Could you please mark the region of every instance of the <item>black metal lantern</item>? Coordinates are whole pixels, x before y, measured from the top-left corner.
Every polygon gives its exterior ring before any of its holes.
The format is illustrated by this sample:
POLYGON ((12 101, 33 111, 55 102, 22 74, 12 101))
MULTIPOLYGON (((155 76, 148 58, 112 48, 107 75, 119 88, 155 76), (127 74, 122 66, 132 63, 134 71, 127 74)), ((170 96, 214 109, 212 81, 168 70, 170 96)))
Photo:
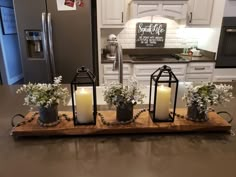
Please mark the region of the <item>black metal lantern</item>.
POLYGON ((71 89, 72 105, 73 115, 74 125, 95 125, 96 123, 97 110, 96 89, 96 79, 95 75, 86 68, 84 67, 80 67, 82 68, 78 68, 72 82, 71 83, 71 89))
POLYGON ((176 106, 178 87, 178 80, 176 76, 174 74, 169 66, 165 65, 160 68, 159 68, 151 75, 150 80, 150 85, 149 106, 149 112, 153 122, 173 122, 175 117, 176 110, 176 106))

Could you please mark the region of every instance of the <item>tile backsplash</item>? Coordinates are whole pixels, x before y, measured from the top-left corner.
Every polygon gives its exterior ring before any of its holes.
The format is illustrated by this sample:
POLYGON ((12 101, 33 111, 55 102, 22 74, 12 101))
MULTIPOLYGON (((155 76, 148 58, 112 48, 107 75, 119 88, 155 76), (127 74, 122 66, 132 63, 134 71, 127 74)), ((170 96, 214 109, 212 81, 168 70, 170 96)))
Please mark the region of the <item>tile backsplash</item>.
POLYGON ((162 17, 158 16, 154 17, 149 16, 151 17, 146 17, 135 19, 130 20, 125 24, 125 28, 121 29, 102 29, 101 32, 101 39, 102 47, 104 48, 107 44, 107 38, 109 34, 113 34, 117 35, 118 39, 121 44, 123 48, 135 48, 136 23, 141 22, 166 23, 167 23, 167 30, 166 35, 165 48, 181 48, 194 46, 198 46, 198 42, 200 38, 204 37, 204 34, 207 34, 206 30, 208 29, 206 28, 196 28, 186 27, 185 22, 178 22, 174 20, 167 18, 162 17))

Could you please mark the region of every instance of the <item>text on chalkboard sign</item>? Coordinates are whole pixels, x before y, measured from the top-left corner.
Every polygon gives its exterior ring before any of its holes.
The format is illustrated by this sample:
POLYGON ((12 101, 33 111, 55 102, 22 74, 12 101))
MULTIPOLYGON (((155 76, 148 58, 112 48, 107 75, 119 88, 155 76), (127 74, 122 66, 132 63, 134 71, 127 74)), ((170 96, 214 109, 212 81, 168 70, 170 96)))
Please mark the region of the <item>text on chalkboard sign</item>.
POLYGON ((165 23, 137 23, 136 26, 136 47, 164 47, 166 34, 166 30, 167 24, 165 23))

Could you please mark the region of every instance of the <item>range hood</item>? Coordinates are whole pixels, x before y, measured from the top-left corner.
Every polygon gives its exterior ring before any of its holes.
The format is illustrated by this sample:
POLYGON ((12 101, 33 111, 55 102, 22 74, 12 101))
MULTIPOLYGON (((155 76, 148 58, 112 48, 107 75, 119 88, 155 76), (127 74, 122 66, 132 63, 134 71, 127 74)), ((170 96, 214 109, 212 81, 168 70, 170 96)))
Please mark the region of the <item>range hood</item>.
POLYGON ((148 16, 162 16, 178 20, 185 19, 186 19, 187 13, 187 0, 171 0, 173 1, 165 0, 157 0, 153 1, 143 0, 134 0, 129 4, 130 6, 130 18, 136 18, 148 16))

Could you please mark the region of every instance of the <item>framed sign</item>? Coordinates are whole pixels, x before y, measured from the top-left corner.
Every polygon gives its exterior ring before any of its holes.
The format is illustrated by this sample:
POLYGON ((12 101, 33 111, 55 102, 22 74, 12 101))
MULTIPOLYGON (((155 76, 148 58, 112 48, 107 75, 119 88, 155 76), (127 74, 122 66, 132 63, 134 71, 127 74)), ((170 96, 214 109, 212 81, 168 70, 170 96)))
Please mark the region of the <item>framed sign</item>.
POLYGON ((166 35, 166 31, 167 25, 166 23, 137 23, 136 26, 136 47, 164 47, 166 35))
POLYGON ((1 19, 3 30, 3 34, 15 34, 17 33, 16 26, 14 11, 12 8, 2 7, 1 8, 1 19))

